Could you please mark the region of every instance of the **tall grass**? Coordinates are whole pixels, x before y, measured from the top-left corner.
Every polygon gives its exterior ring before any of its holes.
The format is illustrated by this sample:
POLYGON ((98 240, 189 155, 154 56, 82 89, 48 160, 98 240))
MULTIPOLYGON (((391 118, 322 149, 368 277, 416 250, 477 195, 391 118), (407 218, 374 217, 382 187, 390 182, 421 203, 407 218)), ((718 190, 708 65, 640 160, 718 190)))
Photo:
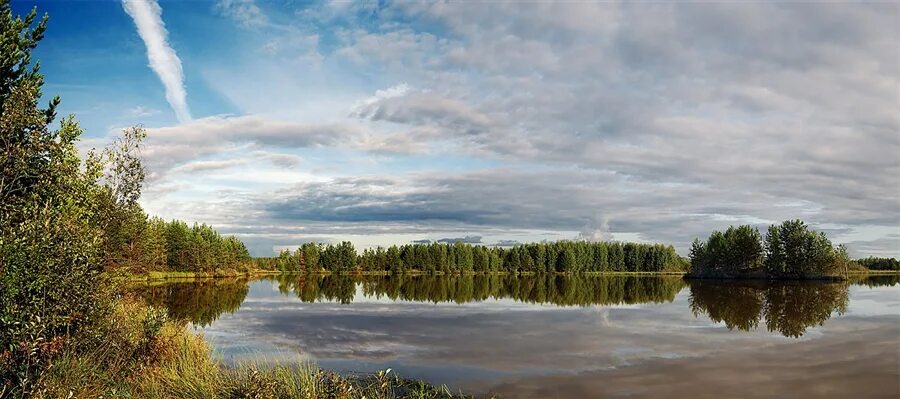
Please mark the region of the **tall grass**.
POLYGON ((301 362, 291 365, 275 365, 260 363, 250 363, 229 367, 216 360, 208 343, 199 335, 189 332, 184 324, 168 320, 164 311, 145 304, 134 298, 126 298, 118 301, 107 320, 95 327, 93 336, 77 337, 41 376, 35 398, 76 398, 219 399, 317 399, 321 398, 340 399, 466 398, 464 394, 453 394, 445 387, 437 387, 422 382, 403 379, 387 370, 375 374, 347 377, 301 362))

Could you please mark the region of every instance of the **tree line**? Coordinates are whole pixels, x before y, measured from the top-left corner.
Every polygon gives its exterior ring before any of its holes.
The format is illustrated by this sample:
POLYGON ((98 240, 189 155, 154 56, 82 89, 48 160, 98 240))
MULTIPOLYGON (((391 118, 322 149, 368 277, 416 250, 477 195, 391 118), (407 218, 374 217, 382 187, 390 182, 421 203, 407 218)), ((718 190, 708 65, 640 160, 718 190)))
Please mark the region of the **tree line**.
POLYGON ((714 231, 705 242, 695 239, 690 250, 690 276, 724 278, 750 277, 785 278, 823 278, 845 276, 850 268, 851 262, 844 245, 834 246, 824 233, 812 231, 802 220, 790 220, 779 224, 769 226, 764 240, 757 229, 749 225, 731 226, 724 232, 714 231))
POLYGON ((256 266, 261 269, 295 272, 364 272, 449 274, 484 273, 506 272, 511 273, 568 273, 591 272, 681 272, 687 269, 687 261, 678 255, 672 245, 633 243, 570 241, 532 243, 506 248, 475 245, 458 242, 452 244, 444 243, 414 244, 366 249, 359 255, 350 241, 337 244, 305 243, 293 251, 283 250, 278 257, 256 259, 256 266))
POLYGON ((223 236, 206 224, 189 224, 179 220, 165 221, 156 217, 149 217, 138 203, 144 182, 145 170, 140 158, 140 153, 146 133, 140 126, 124 130, 122 136, 100 152, 90 154, 88 162, 94 162, 98 171, 95 186, 96 217, 95 224, 101 236, 100 245, 101 260, 105 270, 125 270, 135 273, 153 271, 212 272, 218 270, 228 270, 247 271, 251 265, 251 257, 243 242, 232 236, 223 236))
POLYGON ((858 259, 854 261, 864 267, 871 270, 900 271, 900 260, 892 258, 874 257, 866 257, 868 258, 858 259))

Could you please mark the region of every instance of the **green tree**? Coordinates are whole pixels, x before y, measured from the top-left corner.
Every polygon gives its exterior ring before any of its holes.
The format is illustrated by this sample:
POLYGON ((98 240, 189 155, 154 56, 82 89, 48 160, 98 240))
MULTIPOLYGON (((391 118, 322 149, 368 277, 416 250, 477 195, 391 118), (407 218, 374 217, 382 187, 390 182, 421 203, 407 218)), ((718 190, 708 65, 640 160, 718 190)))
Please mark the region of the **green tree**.
POLYGON ((812 231, 802 220, 788 220, 779 225, 770 225, 766 238, 766 254, 765 267, 769 276, 795 278, 813 278, 826 277, 845 274, 849 261, 845 249, 840 247, 835 248, 827 237, 822 233, 812 231))
POLYGON ((23 17, 13 17, 8 1, 0 1, 0 137, 0 360, 0 380, 11 384, 1 388, 15 397, 27 397, 41 370, 73 336, 102 315, 105 308, 99 281, 102 234, 94 225, 97 208, 98 187, 101 165, 93 158, 82 164, 75 144, 83 132, 71 116, 62 120, 58 129, 51 129, 58 99, 54 98, 46 109, 38 106, 43 78, 37 65, 31 65, 31 53, 44 33, 47 17, 36 23, 36 10, 23 17))

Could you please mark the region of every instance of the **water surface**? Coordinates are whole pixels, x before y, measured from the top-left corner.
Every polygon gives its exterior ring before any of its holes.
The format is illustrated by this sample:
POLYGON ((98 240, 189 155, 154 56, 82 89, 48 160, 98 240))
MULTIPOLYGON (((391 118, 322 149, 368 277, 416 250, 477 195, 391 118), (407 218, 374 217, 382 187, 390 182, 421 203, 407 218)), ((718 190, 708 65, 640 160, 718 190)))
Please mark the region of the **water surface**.
POLYGON ((498 393, 505 397, 545 398, 662 396, 677 397, 719 397, 730 389, 745 397, 900 397, 900 287, 897 276, 876 277, 849 283, 788 283, 685 281, 678 277, 585 276, 428 276, 406 277, 292 276, 255 280, 213 280, 148 287, 141 292, 150 302, 168 307, 171 316, 189 321, 203 333, 226 362, 256 361, 281 362, 316 361, 321 367, 347 372, 366 372, 390 368, 403 375, 477 393, 498 393))

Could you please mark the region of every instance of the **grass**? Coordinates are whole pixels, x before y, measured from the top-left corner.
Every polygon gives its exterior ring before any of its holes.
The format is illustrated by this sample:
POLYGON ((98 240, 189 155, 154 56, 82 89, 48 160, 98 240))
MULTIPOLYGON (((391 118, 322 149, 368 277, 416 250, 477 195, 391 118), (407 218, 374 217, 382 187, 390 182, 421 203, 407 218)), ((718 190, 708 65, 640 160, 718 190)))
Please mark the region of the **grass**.
POLYGON ((168 320, 164 310, 148 306, 136 298, 126 297, 115 302, 110 314, 86 335, 75 337, 43 373, 32 397, 42 399, 69 398, 226 399, 252 398, 257 399, 354 399, 467 398, 471 396, 452 393, 445 387, 404 379, 387 370, 371 375, 344 376, 301 362, 291 365, 245 364, 229 367, 216 360, 208 343, 199 335, 189 332, 184 324, 168 320))
POLYGON ((248 277, 270 275, 286 274, 290 272, 255 269, 246 271, 229 269, 219 269, 209 272, 191 272, 169 271, 152 271, 137 274, 131 273, 114 276, 114 280, 122 280, 131 282, 152 281, 162 281, 213 278, 248 277))

